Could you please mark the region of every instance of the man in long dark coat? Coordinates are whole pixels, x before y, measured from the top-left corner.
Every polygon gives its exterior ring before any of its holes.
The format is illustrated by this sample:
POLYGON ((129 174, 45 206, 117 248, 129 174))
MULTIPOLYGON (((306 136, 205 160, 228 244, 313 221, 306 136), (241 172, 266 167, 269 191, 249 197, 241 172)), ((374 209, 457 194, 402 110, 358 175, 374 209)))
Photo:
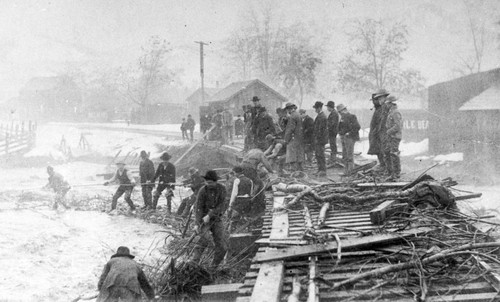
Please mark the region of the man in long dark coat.
POLYGON ((318 166, 318 171, 317 175, 321 177, 326 177, 325 145, 328 141, 327 122, 327 118, 325 114, 322 109, 324 103, 317 101, 313 107, 317 114, 314 123, 314 130, 313 134, 314 140, 314 145, 315 155, 318 166))
POLYGON ((327 110, 330 112, 327 119, 328 134, 328 138, 331 152, 329 161, 331 165, 337 161, 337 139, 338 129, 340 118, 339 113, 335 109, 335 102, 331 101, 328 101, 327 105, 327 110))
POLYGON ((305 109, 300 109, 299 112, 302 119, 304 147, 305 159, 309 164, 312 164, 312 160, 314 148, 314 139, 313 135, 314 133, 314 119, 308 115, 307 114, 305 109))
POLYGON ((284 139, 287 146, 286 163, 290 165, 294 171, 303 171, 302 164, 304 159, 303 138, 302 121, 299 114, 296 112, 297 106, 291 103, 287 103, 285 107, 289 115, 286 129, 284 139))
POLYGON ((397 107, 396 103, 397 99, 393 96, 389 96, 386 101, 387 106, 389 109, 389 111, 386 123, 387 133, 386 131, 387 138, 384 151, 387 170, 389 175, 389 180, 395 180, 399 179, 401 171, 401 167, 399 155, 399 145, 401 141, 402 137, 402 129, 403 127, 402 116, 397 107))
POLYGON ((386 165, 384 157, 383 142, 382 140, 384 139, 385 133, 381 133, 386 126, 382 126, 382 122, 387 118, 384 118, 384 108, 383 106, 387 97, 389 94, 385 89, 381 89, 373 94, 371 99, 373 103, 375 110, 370 124, 369 141, 369 149, 367 153, 372 155, 376 155, 379 162, 379 166, 376 170, 383 171, 386 169, 386 165))
POLYGON ((265 151, 268 147, 265 137, 269 134, 274 135, 275 131, 274 122, 272 118, 267 112, 266 107, 259 107, 259 113, 254 123, 254 145, 263 151, 265 151))
POLYGON ((159 198, 164 190, 167 189, 165 196, 167 200, 167 214, 171 214, 171 202, 174 195, 173 191, 175 188, 174 184, 176 180, 176 171, 175 166, 168 161, 172 158, 167 152, 164 152, 160 158, 163 162, 158 165, 153 181, 154 183, 158 178, 159 182, 153 197, 152 209, 156 209, 158 202, 159 198))

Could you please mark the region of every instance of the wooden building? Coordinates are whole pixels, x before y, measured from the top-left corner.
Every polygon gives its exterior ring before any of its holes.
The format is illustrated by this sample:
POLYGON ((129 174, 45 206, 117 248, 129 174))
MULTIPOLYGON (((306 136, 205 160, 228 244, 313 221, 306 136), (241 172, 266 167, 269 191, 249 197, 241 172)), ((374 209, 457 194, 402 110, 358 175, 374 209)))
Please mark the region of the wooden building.
MULTIPOLYGON (((465 104, 492 88, 500 82, 500 68, 474 74, 462 77, 446 82, 440 83, 430 86, 428 90, 429 114, 429 151, 433 154, 440 154, 456 152, 464 152, 466 156, 474 152, 473 141, 478 139, 477 134, 477 124, 482 122, 478 117, 483 110, 468 110, 473 105, 466 106, 461 109, 465 104)), ((482 97, 470 104, 476 104, 490 98, 482 97)), ((485 110, 490 112, 485 115, 490 116, 495 110, 485 110)), ((495 92, 496 88, 487 93, 489 94, 495 92)), ((488 120, 492 117, 483 116, 488 120)), ((499 102, 498 97, 496 102, 499 102)))
POLYGON ((254 96, 259 96, 261 105, 267 108, 268 112, 274 116, 276 108, 283 107, 283 104, 288 101, 285 97, 258 79, 232 83, 211 97, 211 100, 208 105, 213 109, 224 108, 229 108, 235 116, 243 113, 242 109, 243 105, 251 105, 251 101, 254 96))
POLYGON ((201 88, 198 89, 193 92, 190 96, 186 98, 185 102, 187 105, 189 115, 190 114, 193 116, 199 116, 199 110, 200 106, 207 106, 208 103, 213 95, 220 91, 220 88, 211 88, 207 87, 205 88, 204 89, 204 94, 202 94, 201 88))

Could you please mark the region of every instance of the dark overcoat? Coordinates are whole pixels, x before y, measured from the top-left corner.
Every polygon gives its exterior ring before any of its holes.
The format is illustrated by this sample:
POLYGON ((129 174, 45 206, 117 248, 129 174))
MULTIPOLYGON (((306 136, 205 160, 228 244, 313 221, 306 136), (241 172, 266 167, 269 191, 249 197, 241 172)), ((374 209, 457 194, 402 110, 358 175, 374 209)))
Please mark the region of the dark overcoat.
POLYGON ((299 114, 295 111, 290 114, 288 119, 284 139, 287 145, 286 163, 303 162, 304 158, 303 137, 302 120, 299 114))
POLYGON ((324 145, 328 143, 328 135, 327 122, 327 118, 324 112, 320 112, 316 117, 314 123, 314 143, 317 145, 324 145))

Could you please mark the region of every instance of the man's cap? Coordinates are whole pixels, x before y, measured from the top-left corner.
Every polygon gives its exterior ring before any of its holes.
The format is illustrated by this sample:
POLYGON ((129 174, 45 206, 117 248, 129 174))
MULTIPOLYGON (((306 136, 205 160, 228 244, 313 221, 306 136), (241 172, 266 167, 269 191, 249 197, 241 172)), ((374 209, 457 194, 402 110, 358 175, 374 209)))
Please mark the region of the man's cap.
POLYGON ((287 102, 284 108, 284 109, 293 108, 295 107, 296 109, 296 105, 290 102, 288 102, 288 104, 287 102))
POLYGON ((261 101, 259 100, 261 99, 256 96, 255 95, 252 99, 252 102, 254 102, 261 101))
POLYGON ((143 149, 140 153, 140 156, 143 157, 148 156, 148 153, 144 150, 143 149))
POLYGON ((313 108, 318 109, 316 108, 321 108, 323 107, 323 103, 319 101, 317 101, 313 106, 313 108))
POLYGON ((167 161, 171 159, 171 155, 166 152, 164 152, 160 157, 161 160, 163 160, 167 161))
POLYGON ((335 108, 335 102, 331 101, 328 101, 326 106, 331 108, 335 108))
POLYGON ((217 181, 219 178, 216 171, 214 170, 208 170, 204 176, 201 176, 206 180, 208 180, 217 181))
POLYGON ((306 112, 306 110, 304 109, 300 109, 299 112, 301 114, 305 114, 306 112))
POLYGON ((382 96, 389 96, 387 95, 391 94, 384 89, 379 89, 378 91, 373 94, 372 95, 372 99, 375 99, 382 96))
POLYGON ((130 259, 134 259, 135 257, 135 256, 130 254, 130 251, 128 247, 124 246, 119 246, 121 247, 118 247, 117 251, 113 256, 112 254, 111 258, 120 257, 129 257, 130 259))
POLYGON ((344 105, 342 104, 338 104, 340 105, 336 105, 338 106, 336 107, 338 112, 340 112, 345 109, 346 109, 348 108, 344 105))
POLYGON ((54 171, 54 168, 53 167, 49 165, 49 167, 48 165, 46 169, 48 170, 46 171, 54 171))

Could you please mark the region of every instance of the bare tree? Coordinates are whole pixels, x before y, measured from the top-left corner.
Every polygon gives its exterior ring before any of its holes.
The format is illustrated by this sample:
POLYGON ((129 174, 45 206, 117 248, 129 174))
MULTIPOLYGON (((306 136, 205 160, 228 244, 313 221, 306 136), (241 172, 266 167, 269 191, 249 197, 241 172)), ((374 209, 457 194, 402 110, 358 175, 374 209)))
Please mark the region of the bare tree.
POLYGON ((250 79, 252 75, 253 63, 254 58, 255 54, 255 49, 254 40, 252 37, 251 30, 247 28, 244 28, 234 31, 229 39, 226 43, 226 50, 230 57, 230 61, 234 63, 240 75, 240 79, 250 79))
POLYGON ((354 22, 352 30, 347 33, 351 46, 351 51, 338 65, 340 86, 344 90, 354 90, 371 91, 382 87, 403 92, 417 92, 411 90, 423 88, 423 79, 419 72, 415 70, 403 70, 401 66, 402 59, 402 55, 408 48, 408 33, 407 26, 402 23, 390 23, 379 20, 367 19, 363 21, 358 20, 354 22), (410 79, 413 84, 409 87, 403 84, 409 82, 410 79))
POLYGON ((139 59, 138 64, 133 67, 131 71, 127 70, 122 70, 122 78, 120 91, 126 99, 140 106, 141 110, 141 121, 144 122, 148 120, 149 115, 148 108, 152 97, 161 87, 167 83, 172 76, 171 71, 167 68, 165 60, 167 55, 171 50, 169 43, 157 36, 152 36, 147 45, 142 48, 143 53, 139 59))

